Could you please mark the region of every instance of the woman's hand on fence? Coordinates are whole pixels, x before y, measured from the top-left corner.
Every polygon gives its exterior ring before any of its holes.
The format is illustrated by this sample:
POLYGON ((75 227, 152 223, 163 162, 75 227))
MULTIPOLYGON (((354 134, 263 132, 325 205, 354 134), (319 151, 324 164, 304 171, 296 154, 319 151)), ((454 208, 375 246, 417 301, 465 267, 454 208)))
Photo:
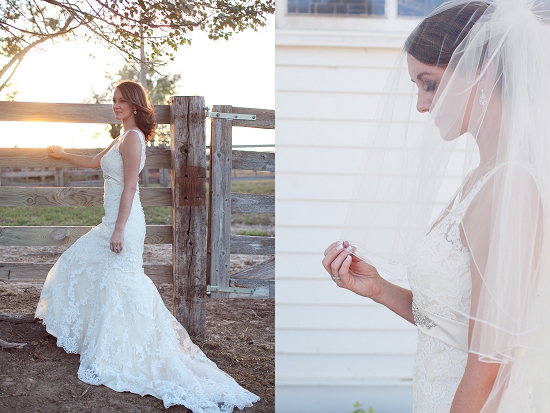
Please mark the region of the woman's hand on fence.
POLYGON ((352 254, 356 249, 346 241, 339 241, 330 245, 324 252, 325 257, 322 262, 325 269, 331 276, 333 280, 339 287, 348 289, 359 295, 374 299, 380 294, 382 287, 382 279, 374 267, 352 254))
POLYGON ((62 159, 65 152, 63 148, 63 147, 56 145, 51 145, 53 146, 48 146, 47 149, 49 150, 48 155, 50 157, 57 159, 62 159))
POLYGON ((115 229, 112 236, 110 240, 110 250, 118 254, 122 252, 123 248, 123 232, 124 231, 115 229))

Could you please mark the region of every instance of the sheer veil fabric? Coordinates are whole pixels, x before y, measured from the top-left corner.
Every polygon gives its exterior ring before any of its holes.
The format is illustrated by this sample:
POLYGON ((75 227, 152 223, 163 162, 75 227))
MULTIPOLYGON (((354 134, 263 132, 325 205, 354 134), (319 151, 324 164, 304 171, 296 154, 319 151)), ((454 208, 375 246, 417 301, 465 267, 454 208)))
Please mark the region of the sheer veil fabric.
POLYGON ((549 223, 550 199, 550 0, 495 0, 491 1, 449 1, 431 13, 452 21, 461 7, 479 7, 477 20, 463 24, 467 33, 450 58, 428 113, 418 113, 415 107, 417 90, 407 69, 407 52, 402 51, 390 77, 376 115, 377 122, 371 129, 342 237, 358 248, 356 254, 379 269, 380 273, 403 279, 407 276, 411 250, 418 239, 429 233, 484 176, 491 175, 473 198, 460 225, 460 240, 469 253, 472 284, 471 310, 462 315, 475 322, 469 338, 469 351, 478 354, 481 360, 501 364, 498 376, 483 412, 550 412, 550 227, 549 223))

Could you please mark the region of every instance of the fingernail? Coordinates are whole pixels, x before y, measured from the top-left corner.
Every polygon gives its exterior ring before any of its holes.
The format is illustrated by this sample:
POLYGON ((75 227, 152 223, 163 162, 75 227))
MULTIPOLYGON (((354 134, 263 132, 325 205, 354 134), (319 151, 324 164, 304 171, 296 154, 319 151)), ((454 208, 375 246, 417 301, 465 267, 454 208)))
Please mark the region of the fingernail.
POLYGON ((351 245, 347 247, 346 250, 350 252, 352 251, 352 246, 351 245))
POLYGON ((343 246, 342 244, 338 244, 336 247, 336 250, 340 250, 344 247, 343 246))
POLYGON ((351 260, 352 256, 350 255, 349 255, 344 259, 347 261, 351 260))

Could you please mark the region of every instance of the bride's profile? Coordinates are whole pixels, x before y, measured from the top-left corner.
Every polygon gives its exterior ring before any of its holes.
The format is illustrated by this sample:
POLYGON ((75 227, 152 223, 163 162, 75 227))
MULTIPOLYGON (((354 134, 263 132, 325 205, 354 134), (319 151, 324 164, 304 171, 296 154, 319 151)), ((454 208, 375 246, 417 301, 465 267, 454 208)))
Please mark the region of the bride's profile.
POLYGON ((451 0, 425 17, 408 37, 387 86, 377 114, 377 125, 371 129, 342 237, 324 251, 323 266, 337 285, 376 301, 418 327, 418 346, 413 375, 413 413, 535 413, 550 412, 550 314, 548 306, 550 291, 550 115, 550 2, 546 0, 451 0), (410 290, 389 282, 392 277, 409 280, 410 290))
POLYGON ((151 395, 162 400, 166 408, 175 405, 183 405, 196 413, 230 413, 236 407, 242 409, 259 400, 257 396, 238 385, 235 380, 218 368, 191 340, 185 329, 181 326, 164 305, 154 283, 144 274, 142 257, 145 232, 145 220, 139 197, 138 176, 145 164, 146 144, 156 128, 155 114, 146 91, 140 84, 132 81, 122 81, 117 85, 113 95, 113 111, 117 120, 122 121, 124 132, 99 154, 92 157, 68 153, 58 146, 49 147, 51 157, 66 160, 78 166, 102 168, 104 177, 104 203, 105 215, 100 223, 65 251, 49 272, 40 297, 35 316, 42 319, 47 331, 57 338, 57 344, 68 352, 80 354, 79 379, 92 385, 104 385, 118 392, 128 391, 142 395, 151 395))

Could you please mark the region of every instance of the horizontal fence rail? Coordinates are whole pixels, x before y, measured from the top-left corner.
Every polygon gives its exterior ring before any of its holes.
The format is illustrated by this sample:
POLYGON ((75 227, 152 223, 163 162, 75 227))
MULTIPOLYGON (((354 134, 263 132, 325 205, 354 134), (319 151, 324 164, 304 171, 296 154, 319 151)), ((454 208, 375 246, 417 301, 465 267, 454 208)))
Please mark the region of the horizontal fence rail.
MULTIPOLYGON (((76 240, 90 231, 94 227, 88 226, 5 226, 0 228, 0 246, 65 246, 72 245, 76 240)), ((172 225, 147 225, 146 229, 145 244, 172 244, 172 225)))
MULTIPOLYGON (((93 206, 103 206, 103 188, 99 187, 24 187, 8 186, 6 187, 0 187, 0 206, 58 206, 71 207, 80 206, 84 207, 93 206)), ((170 188, 140 188, 140 197, 142 206, 172 206, 172 192, 170 188)))
MULTIPOLYGON (((120 122, 115 119, 111 104, 59 103, 23 102, 12 102, 0 101, 0 121, 54 122, 79 123, 103 123, 107 124, 120 122)), ((158 124, 170 124, 170 105, 154 105, 154 108, 158 124)))
MULTIPOLYGON (((49 271, 54 264, 48 263, 42 263, 12 262, 5 263, 0 263, 0 280, 6 281, 23 282, 44 282, 49 271)), ((144 271, 151 280, 156 284, 173 284, 173 276, 172 265, 146 265, 144 267, 144 271)))
MULTIPOLYGON (((48 156, 49 151, 45 148, 0 148, 0 167, 19 167, 32 165, 32 167, 70 167, 74 169, 75 165, 65 160, 54 159, 48 156)), ((146 153, 146 160, 144 168, 162 168, 171 169, 171 153, 169 149, 161 148, 147 148, 146 153)), ((99 148, 97 149, 64 149, 69 153, 92 156, 96 155, 104 149, 99 148)))

